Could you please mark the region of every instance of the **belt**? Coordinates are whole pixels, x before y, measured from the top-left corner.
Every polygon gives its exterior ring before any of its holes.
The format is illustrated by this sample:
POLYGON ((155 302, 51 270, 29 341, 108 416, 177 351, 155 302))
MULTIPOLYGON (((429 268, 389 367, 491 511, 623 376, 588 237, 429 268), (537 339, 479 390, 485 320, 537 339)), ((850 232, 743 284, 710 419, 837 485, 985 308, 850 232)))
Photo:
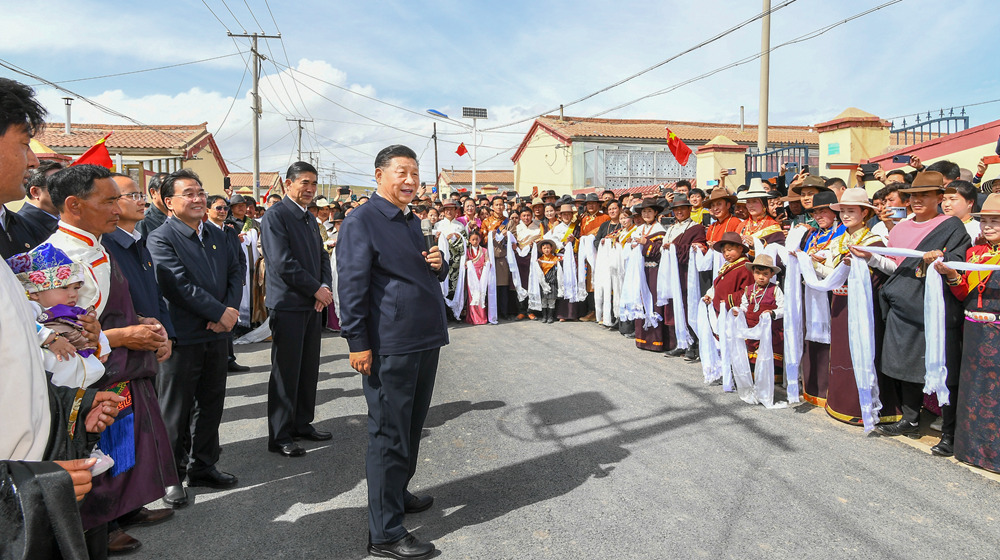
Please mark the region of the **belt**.
POLYGON ((981 312, 965 311, 966 319, 974 322, 991 323, 995 323, 1000 322, 1000 318, 997 314, 991 313, 981 312))
POLYGON ((848 294, 848 289, 847 285, 843 285, 832 290, 832 293, 837 296, 847 296, 848 294))
POLYGON ((652 268, 657 267, 659 266, 659 262, 654 261, 652 262, 647 262, 643 265, 647 268, 652 268))

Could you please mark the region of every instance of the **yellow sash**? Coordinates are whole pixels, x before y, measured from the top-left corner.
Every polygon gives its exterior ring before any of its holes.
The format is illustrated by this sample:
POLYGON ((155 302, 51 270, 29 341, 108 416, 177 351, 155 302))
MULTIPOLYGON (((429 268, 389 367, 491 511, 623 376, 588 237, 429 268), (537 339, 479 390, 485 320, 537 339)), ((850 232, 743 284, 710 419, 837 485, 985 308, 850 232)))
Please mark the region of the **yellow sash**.
MULTIPOLYGON (((969 291, 976 289, 978 285, 988 280, 988 279, 992 271, 970 271, 967 278, 967 282, 969 286, 969 291)), ((978 264, 996 265, 1000 264, 1000 254, 989 259, 986 262, 978 264)))

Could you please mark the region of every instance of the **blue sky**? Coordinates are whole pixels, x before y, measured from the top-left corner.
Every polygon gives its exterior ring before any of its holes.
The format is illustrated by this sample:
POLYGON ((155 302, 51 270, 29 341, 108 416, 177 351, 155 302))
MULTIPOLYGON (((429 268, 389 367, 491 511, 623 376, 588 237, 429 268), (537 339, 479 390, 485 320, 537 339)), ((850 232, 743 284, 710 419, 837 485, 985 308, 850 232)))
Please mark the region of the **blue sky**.
MULTIPOLYGON (((303 150, 319 152, 324 174, 336 163, 339 181, 367 185, 375 152, 389 143, 407 143, 419 153, 424 180, 433 180, 430 107, 457 116, 463 105, 489 108, 488 128, 528 118, 598 90, 688 48, 759 13, 759 0, 646 1, 447 1, 371 2, 269 0, 272 18, 263 0, 179 0, 157 3, 52 0, 41 4, 18 3, 4 9, 5 31, 0 57, 55 82, 181 63, 248 50, 247 42, 228 38, 225 31, 281 31, 284 40, 261 42, 261 52, 272 59, 263 66, 262 169, 283 170, 295 155, 294 125, 285 118, 310 117, 303 150), (331 84, 408 109, 413 113, 362 98, 331 84)), ((992 51, 1000 21, 994 1, 904 0, 810 40, 779 49, 771 54, 770 123, 808 125, 827 120, 852 105, 886 118, 1000 98, 1000 63, 992 51)), ((68 88, 147 124, 209 123, 232 170, 250 169, 249 83, 243 54, 166 70, 63 84, 68 88)), ((759 64, 755 61, 605 115, 609 117, 737 122, 743 104, 749 124, 757 121, 759 64)), ((566 110, 566 115, 589 116, 759 52, 761 24, 754 22, 722 39, 566 110)), ((877 6, 885 0, 798 0, 772 15, 772 46, 877 6)), ((479 153, 480 168, 510 168, 513 149, 530 126, 530 122, 482 134, 479 153)), ((471 144, 471 135, 456 125, 439 124, 441 167, 469 168, 471 161, 453 154, 458 141, 471 144)), ((73 121, 93 123, 123 122, 77 100, 73 121)), ((37 89, 55 121, 63 120, 62 92, 41 85, 37 89)), ((973 126, 1000 118, 1000 102, 968 108, 973 126)), ((0 67, 1 75, 34 82, 0 67)))

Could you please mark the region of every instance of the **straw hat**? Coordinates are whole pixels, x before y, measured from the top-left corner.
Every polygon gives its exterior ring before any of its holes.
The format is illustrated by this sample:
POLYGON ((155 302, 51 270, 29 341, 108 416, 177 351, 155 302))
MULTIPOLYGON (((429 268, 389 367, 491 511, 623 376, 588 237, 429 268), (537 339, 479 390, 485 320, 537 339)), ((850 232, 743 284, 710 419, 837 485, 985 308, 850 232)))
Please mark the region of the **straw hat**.
POLYGON ((752 178, 748 189, 738 194, 738 201, 743 202, 750 199, 768 199, 772 197, 765 188, 763 183, 760 178, 752 178))
POLYGON ((746 268, 752 272, 755 267, 763 267, 770 268, 775 273, 780 272, 780 268, 775 265, 771 256, 764 254, 757 255, 752 263, 746 263, 746 268))
POLYGON ((710 206, 711 202, 715 200, 728 200, 733 204, 737 204, 737 197, 724 187, 718 186, 713 188, 709 196, 705 202, 705 207, 710 206))
POLYGON ((924 171, 917 173, 910 187, 900 188, 899 191, 908 193, 919 192, 937 191, 944 192, 944 187, 945 179, 944 175, 939 172, 933 171, 924 171))
POLYGON ((730 244, 738 245, 743 248, 744 254, 748 249, 748 248, 739 234, 734 232, 726 232, 721 236, 719 240, 713 244, 713 249, 721 253, 724 246, 730 244))
POLYGON ((830 205, 831 210, 839 212, 844 205, 851 206, 857 206, 869 208, 877 211, 876 207, 869 203, 869 199, 866 190, 863 188, 852 187, 845 190, 841 197, 839 203, 835 203, 830 205))
POLYGON ((980 218, 984 216, 1000 216, 1000 194, 996 193, 991 193, 986 199, 982 206, 981 211, 973 214, 974 218, 980 218))

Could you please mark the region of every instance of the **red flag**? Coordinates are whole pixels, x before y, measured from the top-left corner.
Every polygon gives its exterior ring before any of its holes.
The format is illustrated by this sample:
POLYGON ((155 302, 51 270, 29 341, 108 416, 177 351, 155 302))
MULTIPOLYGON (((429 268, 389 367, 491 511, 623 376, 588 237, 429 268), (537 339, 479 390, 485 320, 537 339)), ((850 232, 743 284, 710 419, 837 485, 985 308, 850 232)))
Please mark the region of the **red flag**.
POLYGON ((77 159, 71 166, 82 164, 90 164, 102 166, 111 169, 115 168, 105 143, 107 139, 113 133, 109 133, 100 140, 77 159))
POLYGON ((467 148, 465 147, 464 143, 460 143, 459 147, 457 148, 456 153, 457 155, 462 156, 466 155, 468 152, 467 148))
POLYGON ((668 147, 680 165, 686 166, 693 151, 677 136, 667 128, 668 138, 668 147))

